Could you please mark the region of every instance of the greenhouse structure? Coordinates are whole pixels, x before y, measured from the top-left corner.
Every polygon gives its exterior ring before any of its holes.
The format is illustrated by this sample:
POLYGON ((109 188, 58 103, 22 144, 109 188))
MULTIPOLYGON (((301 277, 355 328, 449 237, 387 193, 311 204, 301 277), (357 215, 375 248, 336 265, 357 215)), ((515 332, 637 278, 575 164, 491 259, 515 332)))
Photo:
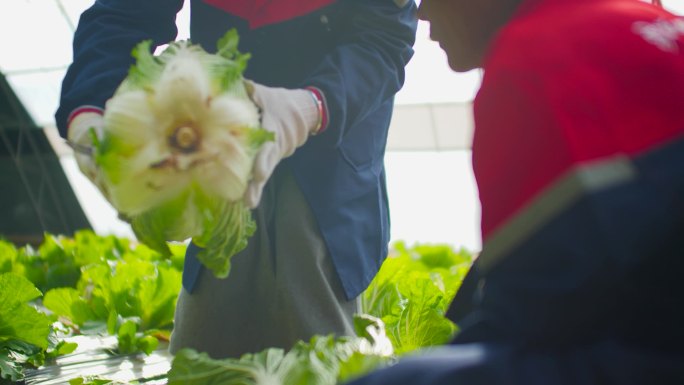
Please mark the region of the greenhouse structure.
MULTIPOLYGON (((54 115, 59 103, 61 83, 72 58, 72 39, 81 14, 95 2, 91 0, 6 0, 0 3, 0 37, 4 51, 0 58, 0 382, 30 385, 65 384, 184 384, 327 385, 342 384, 378 368, 393 365, 401 356, 447 344, 460 329, 444 315, 482 249, 480 201, 472 169, 471 152, 474 131, 473 102, 484 76, 481 70, 453 73, 439 44, 430 40, 428 23, 419 21, 414 56, 406 69, 406 82, 396 97, 387 141, 385 165, 392 223, 389 256, 377 276, 360 296, 362 313, 354 317, 355 338, 319 334, 288 349, 270 348, 234 359, 215 358, 188 348, 173 355, 168 350, 177 297, 180 292, 188 240, 159 245, 147 239, 137 239, 131 224, 78 169, 73 150, 57 132, 54 115)), ((189 2, 178 15, 179 40, 189 38, 189 2)), ((684 0, 661 0, 663 8, 684 17, 684 0)))

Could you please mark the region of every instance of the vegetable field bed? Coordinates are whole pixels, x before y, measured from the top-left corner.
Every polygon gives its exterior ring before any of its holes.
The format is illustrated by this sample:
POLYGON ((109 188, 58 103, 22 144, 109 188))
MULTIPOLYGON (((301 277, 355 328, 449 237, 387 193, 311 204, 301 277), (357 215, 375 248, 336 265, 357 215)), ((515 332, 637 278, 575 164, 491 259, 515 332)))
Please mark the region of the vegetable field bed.
POLYGON ((37 369, 25 370, 25 385, 42 385, 65 384, 72 380, 76 383, 82 379, 86 382, 91 378, 105 378, 115 383, 167 384, 166 376, 171 367, 172 356, 168 351, 165 343, 159 345, 158 349, 147 355, 140 353, 121 355, 111 353, 116 348, 117 340, 114 336, 99 337, 91 336, 74 336, 66 340, 77 343, 78 347, 73 353, 59 357, 54 363, 37 369))
POLYGON ((132 240, 82 231, 70 237, 46 234, 45 240, 38 248, 22 247, 0 240, 0 385, 15 383, 30 385, 64 384, 77 385, 137 384, 202 385, 211 383, 269 385, 296 384, 335 385, 394 362, 400 357, 418 350, 447 343, 459 329, 444 314, 472 262, 471 253, 444 245, 417 245, 409 247, 398 241, 374 280, 362 295, 362 311, 354 319, 356 336, 348 337, 317 335, 306 341, 300 341, 288 350, 270 348, 231 359, 213 359, 204 353, 183 348, 173 356, 168 352, 168 342, 172 331, 176 300, 180 290, 185 244, 169 244, 171 255, 166 256, 132 240))

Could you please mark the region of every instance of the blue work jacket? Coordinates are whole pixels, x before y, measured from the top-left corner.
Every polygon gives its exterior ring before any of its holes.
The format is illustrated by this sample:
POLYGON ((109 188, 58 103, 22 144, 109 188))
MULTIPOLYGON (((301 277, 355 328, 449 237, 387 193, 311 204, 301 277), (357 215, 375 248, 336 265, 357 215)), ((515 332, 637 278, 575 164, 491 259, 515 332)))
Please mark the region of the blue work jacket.
MULTIPOLYGON (((240 51, 252 53, 245 77, 269 86, 288 87, 316 87, 324 93, 329 122, 324 132, 312 138, 292 156, 286 159, 314 214, 348 299, 355 297, 365 289, 386 256, 389 237, 389 217, 383 158, 393 105, 393 97, 403 84, 405 66, 411 57, 417 24, 414 1, 384 0, 312 0, 295 2, 252 0, 191 0, 191 40, 214 52, 216 42, 228 29, 236 28, 240 35, 240 51)), ((74 59, 63 82, 60 106, 55 116, 61 135, 66 137, 66 122, 70 113, 81 106, 88 105, 103 107, 134 62, 129 52, 140 40, 151 39, 156 47, 174 40, 177 34, 175 18, 183 4, 183 0, 99 0, 82 14, 74 38, 74 59)), ((196 270, 198 263, 192 255, 188 255, 187 270, 196 270)), ((187 289, 192 289, 194 277, 183 277, 187 289)))

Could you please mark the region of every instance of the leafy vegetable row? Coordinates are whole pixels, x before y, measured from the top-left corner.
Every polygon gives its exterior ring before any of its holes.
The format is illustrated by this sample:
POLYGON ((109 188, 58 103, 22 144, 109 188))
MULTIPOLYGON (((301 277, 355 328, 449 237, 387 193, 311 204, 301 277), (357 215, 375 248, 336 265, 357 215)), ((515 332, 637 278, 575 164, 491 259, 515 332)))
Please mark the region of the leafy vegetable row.
MULTIPOLYGON (((97 235, 90 231, 79 231, 72 237, 46 235, 45 240, 37 249, 27 246, 18 248, 8 242, 0 241, 0 373, 2 379, 16 381, 21 379, 23 368, 48 364, 51 358, 74 351, 75 346, 64 341, 65 336, 84 334, 113 335, 118 336, 118 347, 114 354, 142 352, 149 353, 155 349, 159 340, 167 340, 172 330, 176 301, 180 288, 185 244, 170 244, 171 257, 167 258, 145 246, 124 238, 97 235)), ((464 250, 458 251, 447 245, 418 245, 410 247, 400 242, 393 245, 392 252, 362 298, 362 314, 356 318, 358 338, 323 336, 316 336, 309 341, 302 341, 288 351, 269 349, 229 360, 213 360, 200 352, 184 350, 176 355, 168 379, 170 383, 192 383, 188 378, 195 376, 203 381, 222 378, 251 379, 225 383, 255 383, 293 384, 306 383, 335 384, 392 362, 396 357, 447 342, 457 331, 457 327, 443 316, 471 263, 471 254, 464 250)), ((102 379, 77 379, 75 383, 108 383, 102 379)))

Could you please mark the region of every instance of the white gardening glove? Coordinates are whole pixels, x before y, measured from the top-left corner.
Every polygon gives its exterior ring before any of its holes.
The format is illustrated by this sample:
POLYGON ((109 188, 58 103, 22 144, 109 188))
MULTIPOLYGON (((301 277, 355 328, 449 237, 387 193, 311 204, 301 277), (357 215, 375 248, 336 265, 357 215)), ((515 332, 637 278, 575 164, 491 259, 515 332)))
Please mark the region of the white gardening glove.
POLYGON ((265 143, 259 151, 256 157, 253 169, 253 174, 244 196, 245 204, 250 208, 256 208, 261 198, 263 187, 280 161, 294 153, 295 149, 304 144, 310 135, 315 133, 320 129, 322 117, 322 111, 314 93, 305 89, 291 89, 267 87, 250 81, 245 81, 246 88, 252 100, 261 110, 261 123, 263 128, 275 133, 275 141, 265 143))
POLYGON ((102 114, 94 112, 81 112, 70 121, 68 128, 68 142, 74 151, 74 156, 77 164, 82 173, 102 191, 106 195, 105 191, 103 190, 97 167, 94 160, 94 152, 92 137, 93 133, 100 140, 103 134, 104 120, 102 114))

